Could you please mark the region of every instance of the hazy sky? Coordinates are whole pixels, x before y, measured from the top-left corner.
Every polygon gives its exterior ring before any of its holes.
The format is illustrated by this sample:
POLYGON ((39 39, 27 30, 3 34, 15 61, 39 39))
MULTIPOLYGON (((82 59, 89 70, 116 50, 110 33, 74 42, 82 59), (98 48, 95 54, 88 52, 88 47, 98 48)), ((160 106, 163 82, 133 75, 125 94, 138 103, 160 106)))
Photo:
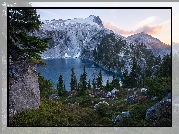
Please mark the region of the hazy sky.
MULTIPOLYGON (((89 15, 93 15, 98 16, 100 17, 105 27, 114 31, 115 32, 120 34, 126 37, 132 34, 134 34, 140 32, 144 32, 151 35, 156 38, 160 39, 163 42, 167 44, 171 44, 171 10, 169 9, 38 9, 37 12, 42 20, 63 19, 83 18, 87 18, 89 15)), ((66 6, 66 3, 59 2, 53 2, 49 3, 45 2, 38 2, 40 3, 35 2, 37 3, 32 3, 33 6, 37 6, 37 7, 41 6, 54 7, 66 6)), ((175 10, 175 14, 173 12, 173 25, 178 25, 179 17, 178 12, 177 14, 175 10)), ((177 38, 178 34, 177 33, 173 34, 173 41, 178 42, 179 42, 179 39, 177 38)), ((80 3, 78 6, 86 7, 87 4, 80 3)), ((117 6, 115 3, 111 3, 111 5, 108 2, 108 6, 117 6)), ((100 4, 100 6, 106 6, 106 2, 105 4, 100 4)), ((70 6, 75 6, 74 4, 72 5, 68 4, 68 8, 70 6)), ((172 7, 168 5, 167 7, 172 7)), ((142 4, 145 6, 147 5, 142 4)), ((89 3, 88 6, 90 6, 89 3)), ((121 2, 120 5, 121 7, 121 2)))

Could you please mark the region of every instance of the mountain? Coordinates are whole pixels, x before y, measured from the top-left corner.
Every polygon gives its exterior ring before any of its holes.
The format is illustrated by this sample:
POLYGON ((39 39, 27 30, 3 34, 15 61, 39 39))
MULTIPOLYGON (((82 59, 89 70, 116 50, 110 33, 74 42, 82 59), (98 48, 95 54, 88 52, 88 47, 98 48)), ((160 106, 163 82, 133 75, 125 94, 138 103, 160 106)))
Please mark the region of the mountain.
POLYGON ((139 33, 138 33, 127 37, 126 39, 132 42, 138 41, 137 42, 141 43, 144 42, 148 49, 151 49, 155 56, 161 55, 162 56, 168 54, 170 54, 171 50, 171 46, 166 44, 162 42, 158 39, 153 37, 150 35, 146 34, 143 32, 139 33))
MULTIPOLYGON (((44 23, 39 31, 35 33, 37 36, 44 37, 50 36, 52 38, 49 42, 50 49, 49 49, 41 55, 44 59, 48 58, 73 57, 79 57, 84 46, 89 45, 90 49, 94 49, 95 46, 100 43, 101 40, 104 35, 109 34, 114 32, 104 27, 101 20, 98 16, 91 15, 85 19, 79 18, 70 19, 66 20, 53 20, 49 21, 47 20, 42 22, 44 23), (100 36, 97 39, 96 36, 100 36)), ((116 36, 124 38, 120 35, 116 35, 116 36)))
POLYGON ((144 66, 147 66, 150 71, 154 73, 155 72, 150 69, 153 67, 160 64, 162 56, 155 56, 152 51, 152 49, 148 49, 146 45, 144 43, 130 42, 124 38, 119 37, 114 33, 113 32, 102 36, 100 39, 100 35, 104 32, 95 35, 95 37, 92 41, 97 39, 101 41, 100 42, 97 46, 96 44, 94 49, 89 49, 90 45, 91 44, 84 46, 80 57, 90 59, 94 61, 98 64, 100 65, 107 70, 116 72, 121 73, 125 73, 123 72, 127 71, 128 75, 132 70, 134 64, 138 64, 138 70, 142 70, 147 67, 144 66))
POLYGON ((49 42, 49 49, 40 55, 43 59, 50 58, 63 58, 74 57, 72 58, 78 57, 90 59, 94 61, 105 69, 121 73, 126 72, 130 73, 135 63, 137 64, 139 69, 144 69, 146 65, 150 73, 154 73, 155 66, 159 65, 163 56, 170 53, 171 49, 170 45, 167 45, 163 43, 158 39, 155 38, 150 35, 142 33, 135 34, 130 36, 126 38, 104 27, 101 20, 98 16, 91 15, 85 19, 77 18, 65 20, 59 19, 60 20, 43 21, 44 24, 41 26, 40 30, 35 33, 38 36, 43 37, 41 38, 50 36, 52 38, 49 42))

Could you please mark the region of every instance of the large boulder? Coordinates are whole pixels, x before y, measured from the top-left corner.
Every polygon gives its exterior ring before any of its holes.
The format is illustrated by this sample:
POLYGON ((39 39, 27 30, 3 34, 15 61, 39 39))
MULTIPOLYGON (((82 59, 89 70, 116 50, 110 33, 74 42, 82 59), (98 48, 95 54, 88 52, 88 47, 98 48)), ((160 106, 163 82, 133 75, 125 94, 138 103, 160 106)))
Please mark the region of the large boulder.
POLYGON ((142 88, 141 91, 141 93, 146 93, 147 91, 147 89, 146 88, 142 88))
POLYGON ((111 92, 108 91, 106 97, 111 97, 112 93, 111 95, 111 92))
POLYGON ((135 99, 134 100, 134 96, 128 96, 128 98, 124 100, 129 104, 130 104, 134 103, 135 99))
POLYGON ((119 89, 118 91, 115 87, 111 92, 112 94, 116 94, 114 93, 119 92, 119 89))
POLYGON ((38 79, 38 74, 36 70, 35 65, 31 64, 24 63, 23 65, 22 63, 20 64, 15 66, 16 73, 15 71, 16 76, 15 74, 13 77, 13 79, 9 86, 9 111, 11 111, 11 113, 9 113, 9 116, 13 116, 14 114, 12 113, 19 113, 26 110, 27 109, 35 109, 39 108, 40 104, 40 93, 38 79))
POLYGON ((129 111, 125 111, 127 112, 123 112, 119 115, 118 115, 112 119, 112 122, 115 123, 118 121, 119 121, 124 117, 131 118, 132 117, 129 111))

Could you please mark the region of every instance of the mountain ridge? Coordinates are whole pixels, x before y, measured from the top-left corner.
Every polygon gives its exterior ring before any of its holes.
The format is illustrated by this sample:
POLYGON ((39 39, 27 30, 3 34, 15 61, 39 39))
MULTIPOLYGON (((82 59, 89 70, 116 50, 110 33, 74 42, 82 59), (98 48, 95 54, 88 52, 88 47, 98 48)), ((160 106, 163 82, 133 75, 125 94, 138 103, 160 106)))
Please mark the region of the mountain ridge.
POLYGON ((144 64, 149 62, 148 60, 153 58, 153 62, 157 57, 161 58, 165 55, 170 54, 171 48, 170 46, 163 43, 158 39, 153 37, 150 35, 143 33, 139 33, 129 36, 126 38, 119 34, 117 34, 101 25, 102 22, 99 16, 90 15, 90 16, 84 19, 75 18, 71 19, 65 21, 61 19, 59 20, 46 21, 46 23, 41 26, 40 30, 35 33, 38 37, 39 36, 43 38, 49 36, 53 38, 49 42, 49 49, 41 54, 42 59, 53 58, 78 58, 76 57, 86 58, 94 61, 108 70, 119 72, 123 72, 127 69, 128 72, 131 72, 132 66, 133 65, 132 60, 136 57, 138 58, 137 61, 138 64, 144 64))

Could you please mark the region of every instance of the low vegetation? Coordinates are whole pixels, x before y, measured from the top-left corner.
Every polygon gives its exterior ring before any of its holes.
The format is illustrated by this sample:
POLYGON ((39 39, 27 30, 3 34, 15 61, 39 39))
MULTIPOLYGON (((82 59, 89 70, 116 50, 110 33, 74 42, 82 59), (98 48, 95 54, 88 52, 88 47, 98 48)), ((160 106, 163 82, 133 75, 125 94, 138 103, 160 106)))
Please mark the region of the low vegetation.
MULTIPOLYGON (((109 97, 104 100, 101 100, 102 97, 98 96, 92 96, 88 95, 93 92, 93 93, 101 91, 106 91, 104 92, 110 91, 104 86, 96 89, 92 87, 90 89, 86 89, 82 95, 80 90, 72 90, 68 92, 60 92, 52 88, 54 84, 49 81, 51 80, 45 80, 39 73, 39 80, 41 95, 41 104, 39 109, 34 110, 30 110, 30 109, 15 116, 11 122, 10 121, 10 126, 171 126, 171 113, 169 109, 164 112, 161 112, 160 118, 156 121, 146 119, 146 110, 152 106, 157 102, 164 97, 166 93, 170 87, 170 82, 169 78, 160 78, 164 82, 159 81, 157 77, 145 79, 149 82, 146 85, 149 89, 154 87, 159 90, 161 90, 158 99, 152 101, 148 100, 141 100, 135 101, 131 104, 126 103, 124 100, 128 96, 133 95, 133 92, 137 92, 138 96, 146 96, 151 97, 150 93, 141 93, 140 88, 136 88, 133 90, 128 91, 128 88, 121 87, 117 89, 120 91, 116 93, 117 98, 113 99, 114 98, 109 97), (125 111, 129 111, 132 117, 130 118, 124 117, 115 123, 112 122, 112 119, 118 115, 125 111), (60 93, 58 99, 48 99, 51 93, 56 94, 60 93), (94 107, 97 103, 105 101, 108 104, 99 104, 95 109, 94 107), (155 83, 152 87, 151 84, 155 79, 155 83), (164 88, 159 88, 162 86, 164 88)), ((110 90, 119 85, 114 85, 115 78, 109 85, 110 90)), ((96 88, 100 85, 96 84, 96 88)), ((61 85, 64 82, 60 81, 61 85)), ((58 87, 60 86, 58 83, 58 87)))

